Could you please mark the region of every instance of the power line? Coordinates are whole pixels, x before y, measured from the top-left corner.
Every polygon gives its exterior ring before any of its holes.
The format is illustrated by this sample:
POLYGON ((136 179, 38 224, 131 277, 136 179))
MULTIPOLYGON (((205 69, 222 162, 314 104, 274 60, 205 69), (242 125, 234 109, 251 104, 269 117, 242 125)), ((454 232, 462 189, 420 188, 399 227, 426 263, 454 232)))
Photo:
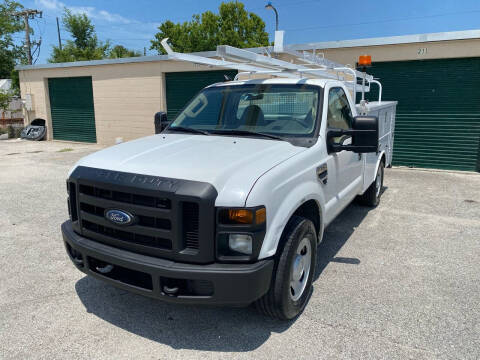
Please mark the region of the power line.
POLYGON ((447 16, 468 13, 479 13, 480 10, 469 10, 471 11, 466 11, 452 12, 440 14, 422 16, 398 19, 391 19, 379 20, 364 22, 354 23, 350 23, 331 25, 327 25, 315 26, 302 28, 284 29, 287 31, 301 31, 319 29, 323 29, 350 26, 364 25, 375 24, 402 21, 419 20, 420 19, 431 18, 447 16))
MULTIPOLYGON (((284 5, 281 2, 278 6, 278 0, 276 1, 274 1, 274 3, 279 11, 280 11, 285 8, 292 7, 296 7, 299 5, 301 5, 309 3, 316 3, 320 4, 321 2, 317 0, 308 0, 292 2, 288 3, 284 5)), ((264 10, 265 8, 265 6, 263 6, 261 7, 250 8, 248 10, 246 6, 245 9, 245 10, 250 11, 260 10, 264 10)))

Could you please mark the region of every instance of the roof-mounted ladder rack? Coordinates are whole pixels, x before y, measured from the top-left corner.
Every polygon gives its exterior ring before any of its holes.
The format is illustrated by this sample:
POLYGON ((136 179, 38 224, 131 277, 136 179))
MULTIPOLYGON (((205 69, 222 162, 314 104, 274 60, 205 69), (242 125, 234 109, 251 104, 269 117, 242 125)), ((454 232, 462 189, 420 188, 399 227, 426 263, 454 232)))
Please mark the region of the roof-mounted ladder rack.
POLYGON ((216 59, 190 54, 180 53, 174 52, 168 43, 168 38, 164 38, 161 43, 168 55, 173 59, 216 67, 228 68, 238 70, 237 78, 242 75, 257 75, 262 74, 279 77, 294 78, 310 78, 333 79, 341 81, 353 92, 354 101, 356 102, 356 92, 362 93, 362 101, 364 98, 364 93, 370 91, 370 84, 374 83, 380 86, 379 97, 379 101, 381 101, 381 85, 378 81, 374 80, 373 76, 367 74, 308 52, 301 53, 289 50, 285 50, 281 53, 276 53, 276 55, 282 55, 290 61, 282 60, 272 57, 268 51, 266 56, 255 52, 226 45, 217 46, 216 56, 221 59, 216 59), (362 83, 358 84, 358 79, 361 79, 362 83))

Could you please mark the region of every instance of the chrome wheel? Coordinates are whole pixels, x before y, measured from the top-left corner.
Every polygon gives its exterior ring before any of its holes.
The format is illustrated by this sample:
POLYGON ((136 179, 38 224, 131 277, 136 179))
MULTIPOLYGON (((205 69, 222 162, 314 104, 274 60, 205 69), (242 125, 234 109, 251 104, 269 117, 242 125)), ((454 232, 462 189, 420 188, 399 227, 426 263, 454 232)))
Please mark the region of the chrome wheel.
POLYGON ((311 266, 311 260, 312 252, 310 240, 307 238, 303 238, 300 242, 298 246, 293 260, 290 278, 290 296, 293 301, 297 301, 303 294, 306 287, 310 272, 311 266))
POLYGON ((377 172, 375 187, 376 189, 376 197, 379 197, 381 191, 383 180, 382 182, 383 178, 382 166, 381 163, 377 172))

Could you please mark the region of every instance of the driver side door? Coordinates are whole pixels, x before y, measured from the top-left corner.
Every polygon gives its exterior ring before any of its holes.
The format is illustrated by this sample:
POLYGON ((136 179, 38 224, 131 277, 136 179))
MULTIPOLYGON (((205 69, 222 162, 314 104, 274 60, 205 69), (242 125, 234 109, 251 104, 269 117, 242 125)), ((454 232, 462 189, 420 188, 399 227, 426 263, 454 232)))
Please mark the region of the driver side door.
MULTIPOLYGON (((339 210, 343 209, 361 191, 363 182, 363 155, 346 150, 330 154, 333 167, 335 169, 336 187, 336 191, 339 210)), ((343 88, 339 87, 334 87, 329 90, 328 97, 327 122, 327 131, 331 130, 340 129, 348 130, 352 128, 353 115, 349 100, 343 88)), ((333 139, 335 143, 346 145, 352 145, 352 140, 351 136, 347 135, 333 139)))

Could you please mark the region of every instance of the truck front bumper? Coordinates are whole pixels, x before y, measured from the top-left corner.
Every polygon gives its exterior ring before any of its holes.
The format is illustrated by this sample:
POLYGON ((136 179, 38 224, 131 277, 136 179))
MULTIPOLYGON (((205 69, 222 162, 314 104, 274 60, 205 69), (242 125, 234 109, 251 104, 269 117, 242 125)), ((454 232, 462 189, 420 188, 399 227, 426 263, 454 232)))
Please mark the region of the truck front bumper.
POLYGON ((79 235, 73 231, 71 221, 65 221, 61 227, 67 253, 72 261, 79 270, 89 275, 110 283, 120 288, 136 293, 174 303, 208 304, 241 306, 250 304, 265 294, 269 289, 274 263, 271 259, 263 260, 250 264, 225 264, 217 263, 201 265, 180 263, 168 260, 134 253, 116 248, 93 241, 79 235))

